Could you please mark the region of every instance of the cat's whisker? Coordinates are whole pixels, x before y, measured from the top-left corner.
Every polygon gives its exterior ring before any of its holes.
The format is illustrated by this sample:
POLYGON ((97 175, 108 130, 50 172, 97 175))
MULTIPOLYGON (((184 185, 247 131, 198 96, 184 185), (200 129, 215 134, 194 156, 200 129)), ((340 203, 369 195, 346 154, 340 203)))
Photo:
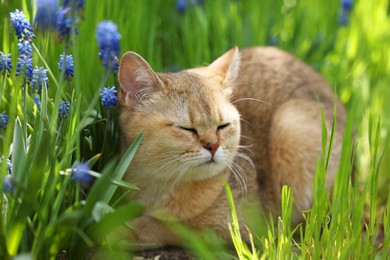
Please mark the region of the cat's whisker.
POLYGON ((248 162, 251 166, 254 171, 255 171, 255 166, 253 162, 250 158, 250 157, 242 153, 237 152, 236 154, 237 158, 240 158, 248 162))
POLYGON ((240 135, 241 140, 242 139, 251 140, 252 142, 253 138, 245 135, 240 135))
POLYGON ((172 194, 182 179, 183 177, 186 173, 191 167, 191 163, 190 162, 186 162, 181 165, 177 175, 170 189, 170 191, 172 194))
POLYGON ((254 155, 254 154, 252 150, 250 148, 254 145, 240 145, 236 147, 240 148, 238 149, 242 149, 248 151, 253 157, 254 155))
POLYGON ((254 129, 256 129, 255 126, 248 121, 242 118, 240 118, 240 121, 242 121, 246 123, 254 129))
POLYGON ((149 159, 144 161, 148 161, 149 162, 144 165, 146 166, 151 166, 156 164, 163 163, 165 161, 171 160, 174 156, 175 158, 178 153, 179 152, 172 152, 168 153, 164 153, 163 155, 157 156, 150 161, 149 159))
POLYGON ((270 105, 272 104, 265 101, 255 98, 251 98, 247 97, 249 98, 241 98, 236 100, 231 103, 234 104, 238 102, 245 101, 253 101, 261 103, 268 105, 270 105))
POLYGON ((182 159, 182 157, 178 157, 178 158, 172 160, 163 165, 157 169, 153 172, 152 173, 151 175, 154 175, 160 171, 167 166, 176 162, 182 159))
POLYGON ((225 161, 225 165, 229 168, 233 175, 240 190, 242 195, 246 194, 247 190, 246 181, 246 176, 244 170, 238 165, 232 161, 227 161, 229 160, 225 161))
POLYGON ((251 84, 243 82, 238 82, 236 83, 231 85, 231 87, 236 88, 234 87, 243 86, 248 86, 252 88, 255 88, 255 86, 251 84))

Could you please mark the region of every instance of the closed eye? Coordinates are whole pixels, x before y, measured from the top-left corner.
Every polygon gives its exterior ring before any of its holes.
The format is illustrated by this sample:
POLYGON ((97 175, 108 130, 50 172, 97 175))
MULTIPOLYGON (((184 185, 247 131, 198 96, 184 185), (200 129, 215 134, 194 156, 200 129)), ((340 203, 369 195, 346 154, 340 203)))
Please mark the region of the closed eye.
POLYGON ((223 130, 224 129, 230 126, 230 123, 226 123, 226 124, 221 125, 217 127, 217 131, 223 130))
POLYGON ((192 128, 188 128, 180 126, 179 127, 180 129, 190 132, 195 135, 197 135, 198 134, 196 129, 192 128))

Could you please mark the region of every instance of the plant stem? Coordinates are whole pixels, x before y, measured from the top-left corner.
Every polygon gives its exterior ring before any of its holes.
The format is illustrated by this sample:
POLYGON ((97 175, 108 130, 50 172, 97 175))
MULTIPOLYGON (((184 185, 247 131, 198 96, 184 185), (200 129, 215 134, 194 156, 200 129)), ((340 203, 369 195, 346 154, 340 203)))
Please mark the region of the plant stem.
POLYGON ((27 99, 27 90, 26 77, 24 77, 22 86, 23 92, 23 110, 24 108, 23 114, 24 112, 23 128, 25 140, 25 147, 27 150, 27 99))
POLYGON ((6 77, 5 73, 3 73, 3 77, 2 82, 0 93, 0 107, 1 109, 2 100, 2 96, 5 83, 5 77, 6 77))

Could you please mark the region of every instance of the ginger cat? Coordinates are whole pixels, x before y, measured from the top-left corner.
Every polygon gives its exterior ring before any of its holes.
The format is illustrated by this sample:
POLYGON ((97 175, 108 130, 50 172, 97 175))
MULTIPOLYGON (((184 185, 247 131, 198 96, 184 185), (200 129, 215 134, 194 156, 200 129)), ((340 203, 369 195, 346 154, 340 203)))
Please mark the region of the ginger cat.
MULTIPOLYGON (((313 200, 312 185, 316 162, 321 156, 321 104, 329 130, 332 123, 335 98, 331 88, 323 78, 310 67, 287 53, 272 47, 256 47, 243 49, 240 54, 236 46, 208 66, 171 73, 155 73, 146 61, 134 52, 126 52, 120 61, 119 78, 122 90, 119 94, 122 152, 126 151, 140 132, 144 130, 144 138, 125 176, 127 181, 137 185, 141 189, 132 195, 132 199, 140 200, 146 207, 144 215, 132 222, 134 233, 124 231, 125 238, 137 243, 145 243, 152 247, 161 247, 167 245, 180 245, 180 240, 166 227, 177 221, 197 231, 213 228, 225 242, 231 240, 226 218, 230 212, 224 188, 224 179, 229 181, 241 219, 243 219, 242 208, 247 200, 257 204, 259 209, 278 215, 281 187, 286 184, 291 187, 294 195, 293 223, 302 222, 302 211, 310 208, 313 200)), ((335 139, 327 175, 326 186, 332 188, 338 166, 346 114, 342 105, 338 102, 335 139)))

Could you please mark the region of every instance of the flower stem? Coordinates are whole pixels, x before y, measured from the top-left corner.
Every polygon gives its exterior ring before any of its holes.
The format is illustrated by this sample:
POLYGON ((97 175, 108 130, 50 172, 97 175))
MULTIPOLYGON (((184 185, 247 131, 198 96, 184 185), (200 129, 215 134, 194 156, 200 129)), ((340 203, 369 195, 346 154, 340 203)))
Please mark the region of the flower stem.
POLYGON ((25 141, 26 149, 27 147, 27 90, 26 77, 24 77, 22 86, 23 92, 23 114, 24 118, 23 122, 23 126, 25 141))
POLYGON ((55 141, 56 142, 54 143, 56 148, 57 144, 59 137, 60 136, 63 124, 63 120, 60 120, 60 125, 58 130, 57 133, 55 141))
MULTIPOLYGON (((109 109, 107 112, 107 118, 105 130, 104 132, 103 143, 101 151, 103 155, 103 157, 105 156, 105 152, 107 141, 107 136, 109 131, 111 120, 111 112, 109 109)), ((99 166, 100 168, 103 160, 100 160, 99 162, 99 166)))
POLYGON ((2 86, 1 84, 0 95, 0 107, 1 109, 2 100, 2 96, 5 83, 5 77, 6 77, 5 73, 3 73, 2 86))

